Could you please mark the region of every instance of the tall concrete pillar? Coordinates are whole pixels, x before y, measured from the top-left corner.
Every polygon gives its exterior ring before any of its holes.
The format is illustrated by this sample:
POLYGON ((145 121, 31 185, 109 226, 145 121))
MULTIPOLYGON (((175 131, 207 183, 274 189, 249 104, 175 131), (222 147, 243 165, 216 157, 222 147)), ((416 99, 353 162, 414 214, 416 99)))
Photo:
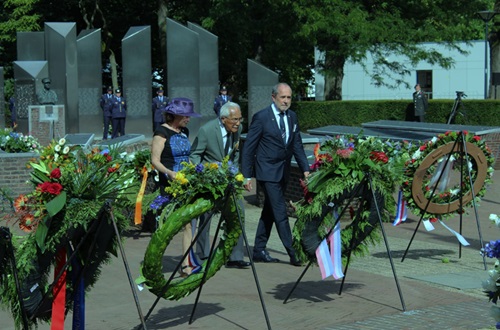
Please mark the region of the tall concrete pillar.
POLYGON ((44 29, 45 33, 45 40, 46 58, 49 64, 49 76, 52 81, 51 88, 55 91, 58 96, 58 103, 65 105, 66 119, 65 127, 68 133, 78 133, 79 129, 78 89, 78 63, 76 33, 76 23, 45 23, 44 29))
POLYGON ((255 61, 248 59, 247 62, 248 90, 248 121, 250 122, 254 114, 258 111, 268 106, 272 103, 272 89, 279 81, 279 75, 275 72, 255 61))

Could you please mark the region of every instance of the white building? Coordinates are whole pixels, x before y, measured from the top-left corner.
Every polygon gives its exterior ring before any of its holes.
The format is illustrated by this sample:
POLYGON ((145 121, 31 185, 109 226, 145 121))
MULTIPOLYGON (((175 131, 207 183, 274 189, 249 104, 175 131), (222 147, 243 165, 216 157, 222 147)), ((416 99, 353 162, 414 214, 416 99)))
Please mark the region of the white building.
MULTIPOLYGON (((345 64, 344 71, 345 76, 342 85, 342 100, 373 100, 390 99, 394 100, 405 99, 412 99, 413 87, 418 82, 431 99, 455 99, 457 91, 462 91, 466 94, 468 99, 484 99, 485 45, 484 41, 471 41, 470 46, 460 42, 461 49, 465 49, 468 54, 464 55, 441 44, 433 43, 424 43, 424 47, 433 48, 445 56, 453 58, 455 63, 451 69, 447 70, 437 66, 433 66, 425 62, 420 62, 406 79, 411 88, 407 88, 403 85, 395 89, 382 86, 378 87, 373 84, 369 75, 365 73, 361 65, 349 62, 345 64)), ((324 100, 324 77, 316 72, 315 77, 316 89, 316 100, 324 100)), ((373 65, 372 56, 367 56, 367 68, 369 73, 373 65)), ((403 63, 404 57, 396 55, 392 58, 388 58, 389 61, 397 60, 403 63)), ((315 55, 316 62, 322 58, 323 54, 316 50, 315 55)))

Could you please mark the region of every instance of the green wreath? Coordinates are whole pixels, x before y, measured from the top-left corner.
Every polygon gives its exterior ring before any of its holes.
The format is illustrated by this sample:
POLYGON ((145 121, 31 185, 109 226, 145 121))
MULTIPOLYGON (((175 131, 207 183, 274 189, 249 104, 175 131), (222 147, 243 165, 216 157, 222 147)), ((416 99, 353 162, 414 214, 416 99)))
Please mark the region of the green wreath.
MULTIPOLYGON (((28 233, 24 235, 12 235, 12 242, 25 310, 21 309, 19 298, 11 264, 3 257, 2 265, 3 271, 0 275, 0 303, 11 311, 17 328, 23 327, 23 312, 29 316, 28 328, 37 327, 38 323, 50 320, 52 293, 48 292, 50 280, 49 276, 56 263, 56 255, 60 249, 71 246, 80 248, 74 260, 85 266, 83 274, 85 291, 88 292, 98 279, 101 266, 116 254, 118 241, 114 232, 109 212, 102 208, 107 201, 112 201, 117 226, 120 232, 127 227, 129 219, 124 216, 124 210, 131 206, 139 188, 134 179, 136 175, 135 165, 122 156, 122 150, 118 147, 102 151, 97 148, 90 151, 68 146, 65 139, 60 139, 41 150, 39 158, 32 161, 27 165, 33 169, 30 181, 34 188, 30 193, 18 196, 13 202, 14 211, 5 217, 6 225, 15 224, 28 233), (47 305, 39 305, 45 295, 47 305)), ((72 284, 68 282, 66 286, 67 291, 66 310, 70 311, 73 307, 72 300, 74 293, 72 284)), ((73 267, 67 269, 69 280, 73 267)))
POLYGON ((227 261, 242 231, 239 220, 238 215, 243 213, 238 204, 231 195, 221 213, 224 220, 224 234, 220 240, 218 245, 215 249, 211 261, 210 266, 207 270, 207 260, 203 263, 201 271, 181 280, 176 280, 172 282, 165 288, 167 282, 164 277, 162 271, 162 261, 165 250, 175 235, 187 224, 193 219, 216 208, 223 199, 218 200, 203 198, 198 198, 192 203, 179 208, 168 215, 168 220, 153 234, 150 242, 146 250, 142 270, 143 278, 137 282, 144 283, 150 290, 154 294, 169 300, 178 300, 190 294, 200 286, 204 274, 206 280, 212 277, 227 261))
POLYGON ((168 203, 160 214, 159 227, 153 235, 146 250, 141 270, 142 276, 137 279, 136 283, 143 284, 154 294, 169 300, 178 300, 190 294, 201 285, 203 276, 207 280, 213 276, 227 261, 242 232, 240 221, 244 221, 243 211, 240 206, 241 192, 243 188, 243 177, 236 167, 227 158, 221 163, 199 164, 183 163, 183 169, 177 173, 176 177, 165 190, 167 197, 161 195, 157 192, 147 197, 146 200, 154 199, 150 207, 159 208, 157 200, 163 200, 160 204, 168 203), (177 279, 167 284, 162 269, 162 259, 165 251, 172 239, 187 223, 203 214, 213 210, 221 212, 224 233, 221 237, 212 257, 210 266, 207 270, 207 261, 203 264, 200 272, 191 275, 184 279, 177 279))
POLYGON ((331 211, 330 202, 336 205, 339 211, 343 209, 345 201, 355 198, 357 211, 354 215, 352 221, 342 229, 342 252, 344 256, 348 253, 355 255, 362 255, 368 252, 368 245, 378 241, 378 208, 383 221, 389 221, 389 216, 395 213, 395 202, 393 196, 397 183, 401 181, 403 171, 404 159, 408 156, 407 145, 359 135, 360 136, 338 136, 334 138, 330 138, 315 148, 315 163, 311 166, 312 172, 307 181, 301 183, 304 190, 304 198, 297 206, 296 212, 297 218, 293 230, 293 245, 299 259, 304 262, 309 261, 316 263, 315 250, 321 241, 325 237, 335 221, 331 211), (355 194, 358 186, 364 182, 359 193, 355 194))
MULTIPOLYGON (((483 139, 466 131, 460 132, 450 132, 439 135, 419 146, 414 146, 410 153, 411 157, 406 163, 405 179, 402 184, 403 194, 408 207, 416 215, 434 221, 439 218, 443 219, 452 217, 456 214, 465 213, 465 207, 472 205, 473 196, 471 186, 471 180, 474 192, 475 202, 479 203, 486 191, 486 187, 491 181, 491 177, 494 171, 493 166, 494 160, 489 149, 483 139), (436 179, 443 170, 447 160, 450 155, 449 166, 451 168, 450 181, 442 191, 435 189, 436 179), (463 141, 467 152, 467 157, 462 157, 460 151, 463 141), (461 176, 463 180, 461 184, 459 179, 461 176)), ((440 180, 447 180, 443 175, 440 180)))

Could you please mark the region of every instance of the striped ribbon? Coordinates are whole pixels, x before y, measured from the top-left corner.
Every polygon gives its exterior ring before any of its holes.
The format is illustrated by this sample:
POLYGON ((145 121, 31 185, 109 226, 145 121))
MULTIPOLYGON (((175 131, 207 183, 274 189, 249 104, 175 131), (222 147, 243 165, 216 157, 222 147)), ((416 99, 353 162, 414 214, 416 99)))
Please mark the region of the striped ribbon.
POLYGON ((397 226, 398 225, 402 222, 406 221, 407 217, 407 206, 403 196, 403 192, 401 189, 398 194, 397 214, 396 215, 395 219, 393 222, 393 226, 397 226))

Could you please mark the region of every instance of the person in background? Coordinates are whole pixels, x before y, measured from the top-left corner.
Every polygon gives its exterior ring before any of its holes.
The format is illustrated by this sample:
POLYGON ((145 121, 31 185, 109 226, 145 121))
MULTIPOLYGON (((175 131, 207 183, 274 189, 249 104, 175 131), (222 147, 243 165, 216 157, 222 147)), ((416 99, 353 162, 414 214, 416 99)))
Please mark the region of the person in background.
POLYGON ((425 114, 428 108, 428 103, 427 98, 421 88, 420 84, 416 84, 414 88, 415 88, 415 92, 413 93, 414 109, 415 121, 422 122, 424 122, 425 116, 425 114))
MULTIPOLYGON (((169 186, 169 181, 175 178, 177 172, 182 169, 182 162, 189 162, 189 157, 191 150, 191 145, 189 139, 189 131, 187 127, 191 117, 198 117, 202 116, 193 111, 194 105, 190 99, 184 98, 174 98, 169 103, 164 114, 164 123, 160 125, 153 135, 151 150, 151 161, 159 175, 160 194, 165 194, 165 187, 169 186)), ((190 223, 184 226, 182 244, 184 253, 188 250, 193 238, 192 226, 190 223)), ((193 270, 189 262, 188 257, 182 261, 182 268, 178 271, 182 277, 187 277, 193 270)))
POLYGON ((161 88, 157 91, 157 95, 152 101, 153 125, 153 133, 163 122, 163 113, 165 110, 168 103, 168 97, 164 96, 164 92, 163 88, 161 88))
POLYGON ((112 117, 112 139, 116 138, 116 137, 125 135, 125 129, 126 117, 127 105, 126 100, 121 94, 121 89, 116 89, 115 94, 111 101, 107 104, 112 117))
POLYGON ((110 85, 107 89, 107 93, 103 94, 100 99, 100 106, 103 113, 103 140, 107 140, 109 133, 109 128, 112 121, 112 117, 109 105, 113 98, 113 89, 110 85))
POLYGON ((286 201, 284 196, 290 173, 292 155, 306 178, 309 174, 309 165, 303 146, 296 113, 289 109, 292 98, 292 91, 289 85, 285 83, 279 83, 272 89, 272 104, 256 113, 252 118, 252 122, 247 135, 242 153, 242 173, 246 179, 245 187, 249 192, 252 188, 250 179, 254 174, 257 181, 264 193, 265 199, 255 238, 253 257, 253 262, 279 262, 279 260, 270 256, 266 248, 274 222, 280 238, 289 256, 291 265, 298 266, 303 265, 296 257, 292 244, 292 236, 288 218, 286 201))
POLYGON ((15 99, 13 96, 9 98, 9 108, 11 116, 11 121, 12 129, 15 130, 17 126, 17 115, 15 103, 15 99))
MULTIPOLYGON (((219 117, 211 120, 199 128, 198 134, 193 143, 190 159, 195 164, 221 162, 229 155, 229 160, 237 164, 239 157, 239 141, 242 128, 241 124, 243 119, 239 105, 230 101, 221 106, 219 117)), ((206 213, 199 217, 199 227, 208 222, 202 233, 198 237, 196 250, 201 259, 205 259, 209 257, 210 249, 210 223, 211 213, 206 213)), ((243 235, 240 235, 237 245, 234 248, 226 265, 227 268, 246 268, 251 264, 243 260, 244 256, 244 252, 243 235)), ((238 202, 242 211, 245 209, 242 200, 239 200, 238 202)))
POLYGON ((228 92, 227 88, 224 86, 220 87, 219 95, 215 98, 214 103, 214 111, 217 117, 219 117, 219 113, 222 106, 226 103, 231 101, 232 97, 227 94, 228 92))
POLYGON ((54 105, 57 103, 58 99, 56 93, 52 90, 51 89, 51 82, 50 78, 47 77, 42 79, 42 83, 44 87, 44 89, 37 94, 37 98, 38 102, 42 105, 54 105))

